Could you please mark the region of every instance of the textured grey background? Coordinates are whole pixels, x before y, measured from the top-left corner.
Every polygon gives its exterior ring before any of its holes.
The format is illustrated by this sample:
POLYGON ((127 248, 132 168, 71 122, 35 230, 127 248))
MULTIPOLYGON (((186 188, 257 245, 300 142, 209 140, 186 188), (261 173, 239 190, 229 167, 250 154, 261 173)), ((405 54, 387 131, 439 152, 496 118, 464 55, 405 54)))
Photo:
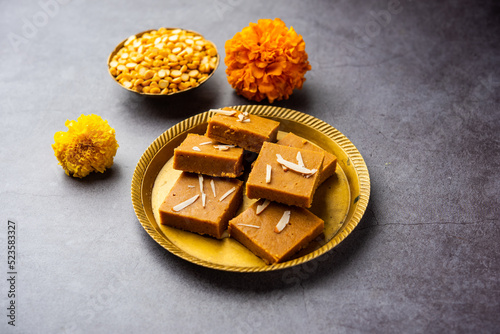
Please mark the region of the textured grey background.
POLYGON ((500 332, 499 181, 500 6, 493 1, 249 1, 233 0, 197 1, 1 1, 0 6, 0 100, 1 104, 0 187, 0 332, 5 333, 211 333, 385 333, 500 332), (149 144, 168 128, 187 117, 214 107, 253 103, 236 95, 226 81, 223 63, 209 82, 194 92, 162 100, 136 97, 118 87, 107 74, 106 58, 116 44, 133 33, 162 26, 179 26, 201 32, 223 52, 225 41, 253 21, 278 16, 303 36, 312 66, 303 89, 275 105, 302 111, 324 120, 349 137, 363 155, 370 171, 372 192, 366 215, 352 234, 329 254, 294 269, 262 274, 225 273, 203 268, 179 259, 160 247, 142 228, 134 213, 130 198, 130 183, 136 163, 149 144), (64 121, 92 112, 102 116, 115 128, 120 146, 112 169, 102 175, 92 175, 81 181, 66 176, 55 160, 51 146, 55 131, 65 130, 64 121), (7 326, 7 219, 17 222, 17 327, 7 326))

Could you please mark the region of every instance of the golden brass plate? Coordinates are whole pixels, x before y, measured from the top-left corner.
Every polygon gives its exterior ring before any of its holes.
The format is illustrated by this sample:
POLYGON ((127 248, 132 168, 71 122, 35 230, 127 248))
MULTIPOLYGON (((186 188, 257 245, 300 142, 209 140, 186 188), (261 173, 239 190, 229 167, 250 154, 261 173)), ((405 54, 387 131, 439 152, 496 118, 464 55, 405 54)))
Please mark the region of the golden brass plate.
MULTIPOLYGON (((110 71, 110 63, 113 58, 124 45, 128 39, 128 37, 117 45, 108 57, 107 63, 108 71, 114 82, 118 84, 121 87, 131 92, 144 96, 169 96, 189 91, 195 89, 199 87, 206 82, 213 76, 219 65, 220 61, 220 56, 216 46, 213 42, 206 40, 211 43, 217 51, 217 61, 215 67, 206 78, 202 81, 196 86, 187 88, 176 92, 172 92, 167 94, 157 94, 138 92, 132 89, 126 87, 119 83, 110 71)), ((203 35, 195 31, 186 29, 166 27, 166 29, 171 30, 180 29, 187 32, 204 37, 203 35)), ((152 29, 134 34, 139 39, 142 35, 158 29, 152 29)))
MULTIPOLYGON (((133 176, 131 189, 133 206, 139 221, 150 236, 168 251, 190 262, 214 269, 239 272, 256 272, 277 270, 305 263, 331 250, 349 235, 360 221, 366 209, 370 193, 370 182, 368 170, 361 155, 353 144, 340 132, 328 124, 312 116, 294 110, 271 106, 246 105, 233 107, 236 109, 280 121, 280 136, 290 132, 305 138, 337 156, 338 165, 336 174, 322 184, 316 192, 311 211, 325 221, 325 231, 322 235, 288 261, 272 265, 267 265, 238 242, 229 237, 219 240, 161 225, 158 218, 158 208, 180 173, 172 168, 172 158, 174 149, 182 142, 188 133, 204 134, 212 112, 205 112, 186 119, 167 130, 152 143, 140 158, 133 176)), ((239 213, 255 201, 245 197, 239 213)))

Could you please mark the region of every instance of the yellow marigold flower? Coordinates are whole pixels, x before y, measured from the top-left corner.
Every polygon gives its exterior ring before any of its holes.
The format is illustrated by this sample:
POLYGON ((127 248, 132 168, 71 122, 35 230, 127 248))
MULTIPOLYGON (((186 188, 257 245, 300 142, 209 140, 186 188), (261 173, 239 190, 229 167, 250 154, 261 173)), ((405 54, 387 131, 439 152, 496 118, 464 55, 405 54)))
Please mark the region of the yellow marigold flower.
POLYGON ((118 144, 115 137, 115 130, 104 120, 99 116, 92 114, 90 115, 82 115, 75 121, 66 120, 65 124, 68 129, 68 132, 60 131, 54 134, 54 138, 55 142, 52 147, 59 162, 67 174, 76 177, 82 178, 86 176, 91 172, 95 171, 103 173, 105 170, 113 165, 113 160, 118 148, 118 144))
POLYGON ((302 88, 305 73, 311 69, 305 49, 305 43, 301 35, 297 34, 293 28, 288 29, 282 19, 277 18, 273 19, 259 19, 257 24, 252 23, 225 43, 225 63, 227 67, 226 72, 228 81, 237 93, 251 100, 260 101, 267 97, 271 103, 275 100, 288 99, 295 88, 302 88))

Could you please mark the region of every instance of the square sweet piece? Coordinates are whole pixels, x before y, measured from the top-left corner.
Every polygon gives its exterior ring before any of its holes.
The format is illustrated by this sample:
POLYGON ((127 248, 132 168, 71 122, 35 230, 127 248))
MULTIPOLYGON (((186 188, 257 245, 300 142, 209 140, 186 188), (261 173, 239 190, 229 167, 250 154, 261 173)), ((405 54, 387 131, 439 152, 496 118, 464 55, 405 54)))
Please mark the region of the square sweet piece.
POLYGON ((220 239, 227 228, 228 221, 234 217, 242 201, 242 186, 243 182, 237 179, 215 178, 204 176, 200 174, 189 173, 183 172, 178 179, 160 207, 159 210, 161 224, 204 235, 205 234, 220 239))
POLYGON ((242 148, 230 147, 233 145, 220 145, 208 137, 196 134, 188 134, 185 140, 174 151, 173 168, 179 170, 195 173, 203 174, 218 177, 229 177, 234 178, 240 176, 243 172, 243 155, 244 151, 242 148))
POLYGON ((328 178, 335 174, 336 167, 337 161, 337 157, 334 155, 313 144, 307 140, 290 132, 277 142, 277 144, 287 146, 303 149, 315 151, 321 151, 325 152, 325 156, 322 169, 320 171, 320 177, 319 184, 323 183, 328 178))
POLYGON ((268 206, 261 212, 257 214, 258 206, 264 203, 264 199, 256 202, 238 216, 229 221, 229 235, 242 244, 255 254, 264 260, 267 264, 271 264, 287 260, 293 255, 306 246, 323 232, 324 228, 324 221, 306 209, 292 206, 288 206, 274 202, 270 202, 268 206), (276 227, 281 220, 283 226, 276 227))
POLYGON ((324 159, 324 152, 306 150, 265 142, 250 173, 246 183, 246 193, 247 197, 256 199, 263 198, 289 205, 294 205, 308 208, 311 206, 314 194, 318 185, 319 177, 318 171, 322 169, 322 163, 324 159), (301 167, 303 161, 304 167, 301 167))
POLYGON ((223 143, 235 145, 252 152, 259 152, 262 146, 263 142, 275 142, 276 140, 280 123, 276 121, 228 108, 223 108, 212 116, 209 121, 206 136, 223 143))

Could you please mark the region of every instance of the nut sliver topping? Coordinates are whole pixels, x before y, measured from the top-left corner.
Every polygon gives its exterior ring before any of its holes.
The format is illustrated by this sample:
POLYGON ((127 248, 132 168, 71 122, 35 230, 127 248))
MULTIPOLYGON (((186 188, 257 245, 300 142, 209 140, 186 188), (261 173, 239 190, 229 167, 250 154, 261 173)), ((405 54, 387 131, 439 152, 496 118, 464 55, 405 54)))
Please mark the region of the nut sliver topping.
POLYGON ((317 169, 312 169, 311 172, 311 174, 304 175, 305 178, 308 178, 315 174, 317 171, 317 169))
POLYGON ((291 213, 291 211, 287 210, 286 212, 285 210, 280 220, 276 226, 274 232, 276 233, 280 233, 286 226, 289 222, 291 213))
POLYGON ((271 165, 267 164, 266 167, 266 183, 270 183, 271 181, 271 175, 272 169, 271 165))
MULTIPOLYGON (((285 172, 289 170, 288 169, 286 166, 282 165, 281 166, 282 168, 285 172)), ((281 155, 280 154, 276 154, 277 158, 282 159, 283 159, 281 155)))
POLYGON ((259 228, 261 227, 257 225, 245 224, 237 224, 238 226, 242 226, 255 228, 259 228))
POLYGON ((202 175, 200 174, 198 174, 198 175, 200 190, 201 193, 204 194, 204 190, 203 181, 204 180, 202 175))
POLYGON ((219 200, 219 202, 223 201, 223 200, 235 191, 237 189, 234 187, 232 188, 224 194, 223 194, 219 200))
POLYGON ((246 123, 250 122, 250 118, 248 118, 248 112, 244 112, 240 114, 238 114, 238 118, 237 120, 238 122, 242 122, 246 123))
POLYGON ((256 209, 256 215, 259 215, 261 213, 269 206, 270 202, 269 200, 265 200, 262 204, 258 205, 256 209))
POLYGON ((277 154, 277 162, 286 167, 299 173, 306 175, 312 175, 318 170, 313 169, 311 170, 289 161, 284 159, 281 155, 277 154))
POLYGON ((304 160, 303 162, 302 156, 300 151, 298 151, 297 154, 296 158, 299 166, 304 167, 305 167, 304 160))
POLYGON ((199 193, 191 198, 173 207, 172 210, 177 212, 187 207, 192 204, 198 199, 199 195, 199 193))
POLYGON ((233 148, 236 146, 232 145, 216 145, 212 146, 216 149, 220 149, 218 150, 223 151, 230 149, 228 148, 233 148))
POLYGON ((216 193, 214 180, 212 178, 210 182, 210 183, 214 197, 216 197, 216 193))
POLYGON ((236 111, 234 110, 229 110, 231 111, 219 109, 211 109, 208 111, 214 112, 218 114, 224 114, 222 115, 232 116, 236 114, 236 111))

